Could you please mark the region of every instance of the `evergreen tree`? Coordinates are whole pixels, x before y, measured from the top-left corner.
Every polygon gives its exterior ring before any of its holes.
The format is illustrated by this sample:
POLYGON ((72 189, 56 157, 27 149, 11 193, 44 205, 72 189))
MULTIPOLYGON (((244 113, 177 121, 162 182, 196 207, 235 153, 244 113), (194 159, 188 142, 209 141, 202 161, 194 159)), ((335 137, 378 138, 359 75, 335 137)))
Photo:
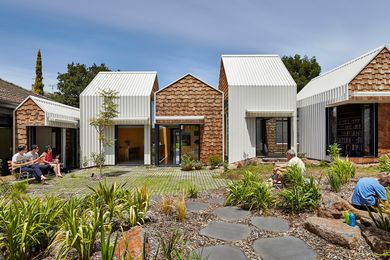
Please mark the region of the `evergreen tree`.
POLYGON ((321 67, 314 56, 310 59, 306 56, 302 57, 297 54, 294 56, 283 56, 282 59, 286 67, 295 81, 297 85, 297 93, 312 79, 318 76, 321 71, 321 67))
POLYGON ((33 92, 40 95, 44 95, 44 93, 43 88, 44 88, 42 72, 42 62, 40 49, 38 49, 37 57, 36 62, 35 70, 36 74, 35 81, 33 85, 33 92))

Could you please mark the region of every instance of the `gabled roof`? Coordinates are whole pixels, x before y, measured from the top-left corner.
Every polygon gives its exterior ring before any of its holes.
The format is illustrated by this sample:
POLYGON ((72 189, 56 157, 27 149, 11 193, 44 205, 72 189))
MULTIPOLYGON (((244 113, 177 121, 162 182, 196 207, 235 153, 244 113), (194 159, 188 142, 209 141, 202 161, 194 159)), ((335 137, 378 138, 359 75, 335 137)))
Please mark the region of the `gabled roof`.
POLYGON ((0 100, 3 104, 3 102, 11 103, 15 105, 15 107, 28 97, 28 96, 33 95, 38 96, 31 91, 30 91, 14 84, 1 79, 0 80, 0 100))
POLYGON ((170 83, 164 87, 158 90, 155 94, 157 94, 165 90, 176 83, 177 82, 183 79, 188 76, 189 76, 201 82, 207 86, 208 87, 215 91, 220 93, 222 94, 224 93, 206 82, 202 80, 190 73, 188 73, 184 75, 170 83))
POLYGON ((40 107, 46 114, 57 115, 61 117, 64 116, 71 118, 78 119, 80 118, 80 109, 57 102, 38 97, 34 96, 28 96, 24 101, 20 103, 18 107, 14 110, 16 110, 20 107, 29 99, 30 99, 40 107))
POLYGON ((289 72, 278 55, 222 55, 222 60, 227 80, 229 86, 289 86, 294 87, 296 84, 289 72))
POLYGON ((352 60, 347 62, 340 66, 320 75, 309 82, 297 95, 297 100, 301 100, 330 90, 349 84, 371 61, 385 48, 385 46, 382 46, 362 55, 352 60))
POLYGON ((121 71, 117 72, 99 72, 86 88, 81 94, 81 96, 99 96, 99 89, 109 88, 117 91, 119 96, 150 96, 155 82, 157 78, 157 72, 144 72, 121 71))

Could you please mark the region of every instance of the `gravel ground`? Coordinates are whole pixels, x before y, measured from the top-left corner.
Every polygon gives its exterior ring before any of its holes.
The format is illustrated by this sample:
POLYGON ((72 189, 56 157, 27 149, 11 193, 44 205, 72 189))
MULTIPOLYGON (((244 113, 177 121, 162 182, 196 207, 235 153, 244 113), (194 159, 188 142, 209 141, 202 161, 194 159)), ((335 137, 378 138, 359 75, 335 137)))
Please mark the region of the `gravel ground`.
MULTIPOLYGON (((306 213, 298 215, 290 215, 277 209, 271 210, 265 213, 261 211, 253 211, 251 216, 243 220, 230 222, 250 225, 251 232, 250 236, 244 240, 236 242, 227 242, 199 235, 199 231, 209 223, 219 219, 211 212, 222 205, 210 203, 210 207, 206 210, 198 213, 192 212, 187 212, 187 219, 185 224, 177 222, 175 215, 166 216, 160 212, 158 205, 158 198, 152 203, 150 214, 151 222, 145 224, 145 230, 148 235, 149 245, 150 251, 149 256, 154 256, 158 245, 158 236, 167 237, 170 232, 175 229, 179 231, 183 234, 183 241, 186 241, 184 246, 189 250, 205 246, 228 244, 237 246, 243 250, 246 256, 250 259, 261 259, 255 253, 252 247, 255 240, 261 238, 266 238, 290 235, 301 239, 317 252, 318 259, 375 259, 372 251, 363 238, 362 238, 360 247, 355 250, 350 250, 330 243, 304 229, 303 224, 305 219, 310 216, 314 216, 316 213, 306 213), (282 233, 276 233, 265 231, 261 231, 249 223, 252 216, 263 216, 266 215, 281 217, 289 220, 290 224, 290 228, 288 232, 282 233)), ((213 191, 204 192, 196 199, 192 199, 193 201, 204 202, 212 201, 219 197, 223 197, 224 189, 211 190, 213 191)), ((352 193, 355 182, 353 181, 344 186, 341 195, 347 199, 352 193)), ((324 192, 328 192, 325 181, 321 181, 321 186, 324 192)), ((157 259, 162 259, 162 255, 157 259)))

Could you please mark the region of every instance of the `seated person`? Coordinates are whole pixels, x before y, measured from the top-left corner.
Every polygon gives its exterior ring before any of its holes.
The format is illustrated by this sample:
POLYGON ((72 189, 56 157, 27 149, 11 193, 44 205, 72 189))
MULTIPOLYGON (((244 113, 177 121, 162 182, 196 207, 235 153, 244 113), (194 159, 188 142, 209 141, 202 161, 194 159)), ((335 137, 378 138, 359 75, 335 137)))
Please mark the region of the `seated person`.
POLYGON ((44 156, 42 161, 47 164, 53 167, 54 172, 57 177, 63 177, 61 173, 61 164, 60 164, 58 159, 53 159, 53 155, 51 146, 49 145, 48 145, 42 155, 44 155, 44 156))
POLYGON ((43 156, 39 156, 38 151, 39 153, 39 149, 38 145, 32 145, 30 151, 24 155, 27 161, 28 160, 32 161, 30 160, 37 161, 33 164, 37 164, 41 171, 44 172, 49 173, 49 170, 51 166, 42 162, 43 156))
POLYGON ((39 159, 39 157, 36 161, 32 160, 26 160, 25 156, 24 156, 27 151, 27 147, 23 145, 19 145, 17 149, 18 151, 12 158, 12 168, 15 170, 19 170, 19 168, 24 172, 28 172, 32 174, 36 179, 38 182, 45 183, 46 178, 43 175, 40 169, 36 163, 39 159))
POLYGON ((352 197, 352 205, 356 208, 362 210, 367 210, 367 207, 371 208, 372 207, 378 206, 379 199, 383 201, 387 201, 387 196, 385 187, 390 185, 390 176, 384 176, 378 179, 365 177, 360 179, 356 185, 352 197))
POLYGON ((272 176, 273 183, 279 183, 281 182, 283 173, 287 172, 287 167, 296 165, 300 170, 302 175, 304 175, 306 171, 305 165, 303 161, 297 156, 294 150, 291 149, 286 152, 287 160, 287 164, 280 165, 275 167, 273 171, 274 173, 272 176))

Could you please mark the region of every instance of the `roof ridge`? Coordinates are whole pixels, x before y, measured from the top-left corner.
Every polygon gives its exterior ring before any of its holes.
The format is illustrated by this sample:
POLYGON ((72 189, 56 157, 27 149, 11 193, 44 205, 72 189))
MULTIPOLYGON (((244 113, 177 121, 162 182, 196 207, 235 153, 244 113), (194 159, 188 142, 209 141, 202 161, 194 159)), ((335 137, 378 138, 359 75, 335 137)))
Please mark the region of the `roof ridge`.
POLYGON ((281 57, 277 54, 222 54, 224 55, 220 55, 223 57, 281 57))
POLYGON ((358 56, 358 57, 348 61, 326 72, 312 79, 312 81, 314 81, 322 77, 332 73, 349 65, 356 62, 361 59, 376 52, 378 52, 387 46, 385 45, 381 45, 381 46, 367 52, 362 55, 358 56))
POLYGON ((155 71, 102 71, 98 73, 105 74, 157 74, 157 72, 155 71))
POLYGON ((32 96, 27 97, 29 98, 31 97, 34 101, 34 99, 38 99, 44 102, 48 102, 57 104, 64 107, 71 109, 79 110, 79 108, 67 105, 60 102, 48 99, 42 98, 43 97, 32 96))

